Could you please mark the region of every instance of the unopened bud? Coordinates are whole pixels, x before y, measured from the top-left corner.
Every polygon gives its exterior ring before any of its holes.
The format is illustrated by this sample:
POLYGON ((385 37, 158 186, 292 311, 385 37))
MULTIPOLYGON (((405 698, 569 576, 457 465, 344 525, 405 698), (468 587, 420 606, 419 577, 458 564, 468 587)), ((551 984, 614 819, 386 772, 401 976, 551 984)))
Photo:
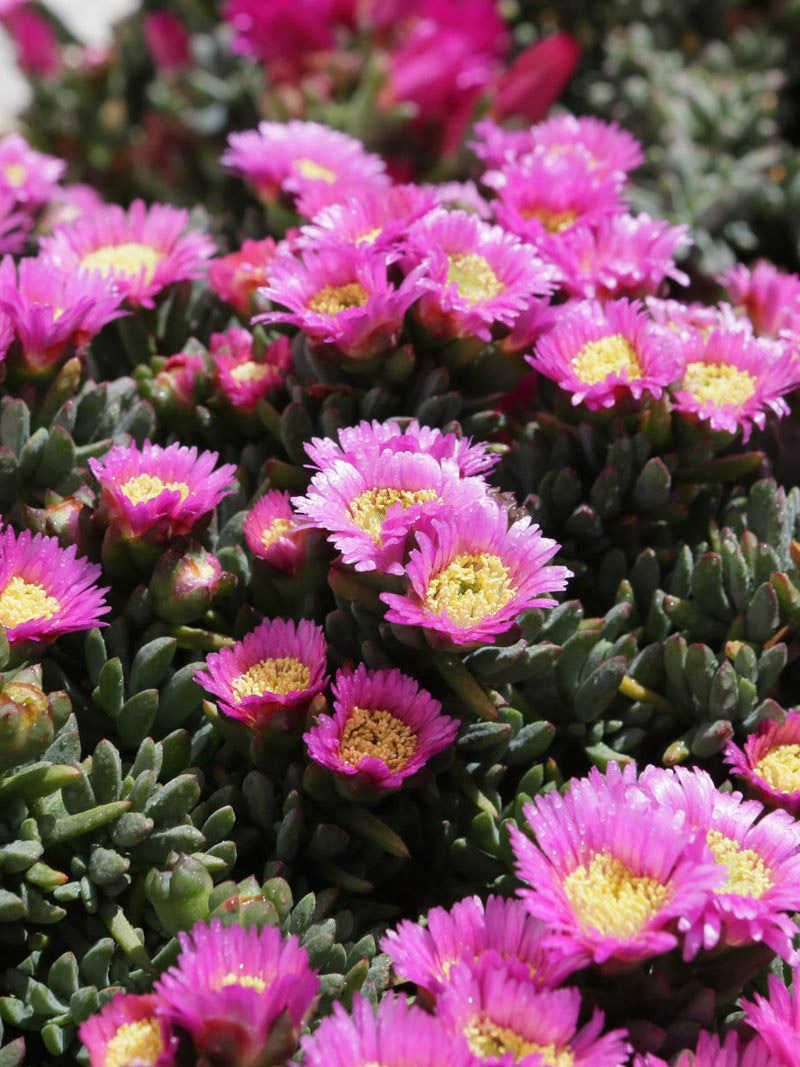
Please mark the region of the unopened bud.
POLYGON ((165 929, 171 934, 188 929, 196 922, 207 919, 209 910, 209 899, 213 886, 213 879, 205 865, 191 856, 182 853, 167 871, 151 870, 145 882, 145 893, 165 929))
POLYGON ((54 732, 53 721, 47 697, 40 687, 32 683, 12 680, 0 689, 0 769, 6 769, 36 758, 46 749, 53 740, 54 732))
POLYGON ((150 582, 149 589, 152 606, 161 618, 171 623, 186 624, 196 620, 206 612, 218 595, 223 595, 231 590, 235 581, 233 576, 224 571, 218 559, 199 545, 192 543, 185 552, 167 551, 159 559, 150 582))

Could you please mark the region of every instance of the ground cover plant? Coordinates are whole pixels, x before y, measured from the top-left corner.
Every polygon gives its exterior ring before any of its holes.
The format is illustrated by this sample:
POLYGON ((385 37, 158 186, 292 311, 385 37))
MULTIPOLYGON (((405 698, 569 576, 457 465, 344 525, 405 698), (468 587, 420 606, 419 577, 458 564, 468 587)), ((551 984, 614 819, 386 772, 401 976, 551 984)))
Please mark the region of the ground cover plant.
POLYGON ((541 20, 535 41, 525 12, 479 0, 420 0, 410 18, 391 1, 149 6, 119 29, 116 56, 87 57, 36 6, 0 0, 0 12, 37 84, 30 131, 0 138, 0 942, 0 1065, 412 1067, 622 1067, 796 1067, 799 1029, 796 914, 800 908, 800 711, 795 710, 800 648, 800 489, 796 488, 800 366, 800 277, 764 259, 733 264, 734 232, 641 210, 651 146, 611 119, 551 107, 565 90, 574 104, 591 74, 567 88, 589 30, 541 20), (123 103, 116 141, 109 117, 123 103))

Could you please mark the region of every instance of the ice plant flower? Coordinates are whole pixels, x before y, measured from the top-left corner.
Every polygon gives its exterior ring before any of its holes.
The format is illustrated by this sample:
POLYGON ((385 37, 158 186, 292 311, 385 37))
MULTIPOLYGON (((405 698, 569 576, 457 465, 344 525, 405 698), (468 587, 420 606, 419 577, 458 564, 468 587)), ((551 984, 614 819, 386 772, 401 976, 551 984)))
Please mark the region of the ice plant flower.
POLYGON ((61 66, 61 49, 52 24, 36 11, 32 10, 25 5, 14 11, 12 15, 4 20, 5 26, 15 44, 16 60, 21 70, 32 76, 48 78, 56 74, 61 66))
POLYGON ((254 556, 265 561, 284 573, 293 573, 305 558, 307 533, 298 526, 298 518, 291 505, 288 493, 277 490, 270 490, 255 503, 244 522, 243 530, 246 542, 254 556))
POLYGON ((256 316, 254 322, 287 322, 300 328, 315 342, 333 347, 353 361, 359 361, 380 353, 394 344, 401 327, 405 313, 422 293, 422 269, 412 270, 397 288, 388 278, 389 256, 365 246, 339 246, 306 253, 303 260, 287 255, 278 257, 272 264, 269 285, 260 291, 260 295, 290 310, 269 312, 256 316))
POLYGON ((328 245, 367 245, 376 248, 386 248, 402 241, 410 225, 432 210, 436 202, 433 189, 408 184, 391 186, 385 189, 375 190, 368 189, 359 195, 323 208, 311 221, 301 228, 295 244, 299 249, 315 250, 328 245))
POLYGON ((260 0, 226 0, 221 13, 234 30, 233 48, 241 54, 253 57, 266 66, 272 81, 296 81, 312 66, 314 58, 333 49, 338 17, 343 5, 332 0, 271 0, 267 5, 260 0))
POLYGON ((291 366, 292 357, 289 339, 285 337, 278 338, 258 357, 254 354, 252 333, 242 327, 234 326, 222 333, 211 334, 210 349, 216 372, 217 384, 230 405, 238 411, 251 413, 255 411, 259 401, 284 384, 286 372, 291 366))
POLYGON ((132 1064, 138 1067, 171 1067, 175 1062, 177 1039, 172 1033, 170 1023, 156 1014, 157 996, 145 995, 117 994, 104 1004, 101 1010, 80 1024, 79 1037, 88 1052, 90 1067, 127 1067, 132 1064))
POLYGON ((162 204, 146 206, 142 200, 135 200, 127 211, 115 204, 59 227, 41 241, 41 253, 64 273, 87 271, 110 279, 131 306, 153 307, 156 295, 173 283, 200 277, 214 248, 210 238, 201 232, 187 230, 189 215, 187 211, 162 204))
POLYGON ((18 534, 9 526, 0 532, 0 623, 5 628, 8 640, 12 645, 25 641, 48 643, 66 633, 85 630, 104 625, 100 620, 110 609, 105 601, 106 588, 98 588, 96 583, 101 574, 100 566, 78 557, 75 546, 61 548, 57 539, 24 531, 18 534))
MULTIPOLYGON (((713 1035, 703 1031, 699 1036, 695 1050, 683 1052, 674 1062, 674 1067, 779 1067, 779 1065, 768 1060, 755 1058, 747 1045, 741 1042, 736 1031, 731 1031, 722 1043, 717 1035, 713 1035)), ((668 1067, 666 1061, 652 1054, 634 1057, 633 1067, 668 1067)))
POLYGON ((474 336, 489 342, 495 329, 510 328, 532 299, 549 293, 553 286, 553 269, 537 257, 535 251, 498 227, 492 226, 465 212, 436 211, 415 225, 410 232, 404 261, 410 266, 425 264, 429 289, 422 295, 416 310, 421 321, 436 336, 446 338, 474 336))
MULTIPOLYGON (((764 1058, 752 1065, 756 1067, 800 1067, 800 971, 796 968, 792 971, 793 987, 791 993, 780 978, 772 974, 768 976, 768 997, 755 993, 753 1001, 741 1000, 741 1006, 744 1010, 746 1023, 757 1035, 751 1042, 753 1052, 760 1052, 764 1058), (767 1055, 774 1057, 774 1062, 767 1063, 767 1055)), ((749 1067, 744 1061, 742 1067, 749 1067)))
POLYGON ((190 36, 184 23, 175 15, 168 11, 153 11, 145 16, 143 28, 146 44, 154 63, 160 70, 171 73, 181 70, 190 63, 190 36))
POLYGON ((260 240, 246 240, 239 250, 212 260, 208 268, 208 283, 221 300, 232 305, 242 316, 251 313, 253 299, 257 290, 268 284, 270 263, 277 254, 277 245, 271 237, 260 240))
POLYGON ((528 360, 535 369, 553 380, 570 395, 573 405, 584 403, 592 410, 615 407, 626 394, 638 401, 647 393, 657 398, 665 387, 680 375, 680 360, 674 353, 674 346, 650 322, 641 305, 624 300, 604 302, 584 301, 570 305, 556 318, 553 327, 539 339, 534 357, 528 360))
POLYGON ((589 964, 629 964, 668 952, 678 944, 678 928, 688 929, 701 914, 711 892, 723 879, 722 873, 707 855, 704 836, 690 833, 680 816, 652 805, 649 799, 631 788, 635 777, 612 763, 605 777, 595 768, 586 779, 574 779, 564 797, 554 792, 525 806, 525 815, 537 843, 513 826, 510 833, 519 876, 530 887, 519 891, 532 915, 569 941, 589 964))
POLYGON ((181 950, 177 963, 162 974, 155 984, 159 1015, 190 1034, 198 1052, 224 1057, 225 1062, 249 1064, 262 1052, 274 1024, 283 1012, 295 1029, 299 1029, 315 1001, 319 985, 317 974, 310 968, 307 953, 294 936, 285 938, 278 928, 268 926, 243 928, 235 924, 227 926, 217 919, 207 924, 198 921, 188 933, 178 933, 181 950))
POLYGON ((356 787, 363 786, 372 791, 384 792, 399 789, 405 780, 415 774, 435 755, 453 743, 460 723, 441 713, 441 704, 411 678, 396 669, 368 671, 361 663, 354 672, 339 670, 333 683, 334 716, 321 714, 304 738, 310 758, 356 787))
POLYGON ((13 195, 0 187, 0 254, 15 253, 22 251, 33 224, 31 216, 27 213, 16 209, 16 201, 13 195))
POLYGON ((285 711, 300 718, 310 702, 327 684, 326 669, 327 645, 320 627, 305 618, 298 623, 282 619, 271 619, 263 622, 231 648, 207 656, 205 667, 195 674, 195 682, 218 699, 220 708, 228 715, 252 727, 261 727, 285 711))
POLYGON ((800 279, 799 275, 783 272, 767 261, 759 261, 751 270, 740 264, 720 275, 719 281, 727 289, 732 305, 749 317, 757 333, 771 337, 778 337, 785 330, 796 332, 800 331, 800 279))
POLYGON ((758 732, 749 736, 742 750, 733 742, 729 742, 725 754, 726 761, 734 773, 746 781, 749 791, 771 808, 782 808, 794 815, 800 814, 800 712, 789 710, 784 721, 780 723, 771 719, 764 720, 759 726, 758 732))
POLYGON ((10 194, 16 202, 28 209, 34 209, 45 203, 55 191, 58 183, 66 168, 64 160, 33 150, 22 136, 16 133, 11 133, 0 139, 0 191, 10 194))
POLYGON ((482 478, 462 478, 456 464, 448 460, 439 461, 429 455, 407 452, 373 452, 352 462, 337 460, 313 477, 306 495, 292 499, 295 509, 310 520, 309 525, 328 531, 330 541, 342 555, 343 562, 362 572, 374 570, 390 574, 402 574, 409 535, 422 516, 442 513, 467 506, 485 495, 486 488, 482 478))
POLYGON ((467 646, 490 642, 511 628, 520 613, 534 607, 553 607, 557 602, 548 594, 564 589, 572 573, 564 566, 547 566, 560 547, 555 541, 545 538, 528 517, 509 525, 508 511, 488 496, 458 513, 448 512, 433 517, 416 534, 418 547, 412 550, 406 572, 409 587, 404 594, 382 593, 381 597, 388 606, 386 621, 419 626, 456 645, 467 646))
POLYGON ((150 533, 168 537, 189 533, 232 490, 232 482, 236 472, 236 467, 228 463, 215 470, 218 454, 174 444, 164 448, 146 441, 141 449, 135 443, 129 446, 115 445, 100 459, 89 459, 89 465, 101 488, 100 510, 107 521, 119 527, 127 536, 138 537, 150 533))
POLYGON ((711 429, 734 434, 741 429, 744 443, 749 439, 753 424, 763 429, 768 413, 781 417, 788 414, 789 408, 782 396, 800 385, 800 361, 794 358, 782 357, 768 340, 749 336, 744 332, 721 329, 712 330, 706 337, 696 332, 683 336, 679 351, 683 365, 678 384, 674 391, 674 406, 679 411, 696 416, 710 425, 711 429))
POLYGON ((616 1030, 602 1035, 604 1016, 597 1010, 583 1029, 577 1029, 582 998, 575 988, 540 989, 518 973, 505 969, 495 953, 489 951, 472 967, 461 965, 453 969, 446 986, 437 1000, 436 1014, 451 1037, 455 1046, 467 1049, 474 1058, 474 1063, 494 1067, 541 1067, 545 1064, 574 1067, 621 1067, 628 1062, 630 1050, 624 1030, 616 1030))
POLYGON ((432 908, 427 914, 425 926, 405 919, 383 937, 380 947, 390 958, 397 974, 404 981, 411 981, 434 997, 446 988, 452 968, 460 964, 474 965, 488 952, 494 952, 504 961, 518 963, 524 976, 538 987, 556 987, 575 969, 576 961, 562 953, 545 926, 531 917, 522 901, 490 895, 485 904, 477 895, 458 901, 449 911, 441 907, 432 908))

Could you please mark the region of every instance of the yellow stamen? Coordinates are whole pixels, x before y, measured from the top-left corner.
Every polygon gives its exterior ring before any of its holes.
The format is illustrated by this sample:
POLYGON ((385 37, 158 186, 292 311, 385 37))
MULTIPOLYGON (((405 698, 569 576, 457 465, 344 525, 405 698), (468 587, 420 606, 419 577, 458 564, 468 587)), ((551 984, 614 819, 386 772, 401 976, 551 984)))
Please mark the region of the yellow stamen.
POLYGON ((320 180, 330 184, 334 183, 337 178, 336 173, 329 168, 322 165, 310 159, 302 159, 294 161, 294 169, 301 177, 312 180, 320 180))
POLYGON ((357 244, 372 244, 375 242, 382 232, 382 227, 379 226, 358 237, 355 242, 357 244))
POLYGON ((727 881, 715 890, 716 894, 727 893, 758 899, 772 887, 773 883, 770 869, 755 851, 741 848, 733 839, 727 837, 717 830, 710 830, 707 835, 707 841, 717 863, 726 869, 727 881))
POLYGON ((261 542, 264 548, 268 548, 273 544, 285 536, 290 530, 292 525, 290 520, 285 518, 276 518, 269 527, 263 530, 261 534, 261 542))
POLYGON ((309 688, 311 673, 309 667, 291 656, 259 661, 233 680, 231 688, 237 699, 268 694, 285 694, 295 691, 301 691, 309 688))
POLYGON ((635 874, 618 859, 608 853, 595 853, 587 866, 580 865, 564 879, 564 890, 581 925, 585 928, 592 928, 605 935, 626 939, 635 938, 670 898, 670 887, 649 877, 635 874))
POLYGON ((449 620, 459 627, 466 628, 499 611, 512 599, 516 591, 509 570, 498 556, 488 553, 460 554, 430 580, 425 598, 427 607, 437 615, 446 612, 449 620))
POLYGON ((25 166, 19 163, 8 163, 3 167, 3 172, 6 182, 14 188, 19 188, 24 182, 27 176, 27 170, 25 166))
POLYGON ((572 369, 581 382, 592 385, 603 381, 612 374, 619 375, 626 371, 628 381, 633 381, 642 377, 643 372, 635 350, 631 343, 620 333, 587 343, 572 360, 572 369))
POLYGON ((385 487, 366 490, 352 501, 348 509, 349 516, 358 527, 370 535, 377 544, 381 545, 381 531, 388 510, 399 503, 404 510, 414 505, 437 499, 437 495, 434 489, 412 490, 404 490, 385 487))
POLYGON ((471 1020, 464 1033, 471 1052, 481 1059, 495 1059, 510 1054, 516 1062, 534 1053, 538 1054, 544 1063, 552 1067, 571 1067, 574 1063, 574 1054, 569 1047, 558 1047, 553 1044, 541 1045, 530 1041, 508 1028, 501 1026, 487 1018, 477 1017, 471 1020))
POLYGON ((314 295, 309 302, 309 308, 319 314, 334 315, 351 308, 362 307, 368 302, 369 295, 364 287, 357 281, 340 286, 326 286, 314 295))
POLYGON ((716 364, 699 361, 689 363, 684 374, 683 386, 699 403, 707 403, 715 407, 727 405, 741 406, 755 394, 756 377, 729 364, 716 364))
POLYGON ((126 1067, 133 1062, 147 1064, 155 1064, 164 1050, 164 1045, 160 1023, 155 1018, 146 1018, 122 1025, 108 1042, 105 1052, 104 1067, 126 1067))
POLYGON ((104 276, 119 274, 131 277, 141 275, 145 283, 149 283, 152 279, 159 262, 163 259, 163 253, 151 246, 136 242, 124 242, 116 245, 104 246, 89 253, 83 257, 80 264, 82 269, 99 273, 104 276))
POLYGON ((261 381, 271 373, 272 369, 270 365, 249 360, 234 367, 230 372, 232 378, 237 382, 261 381))
POLYGON ((473 304, 494 299, 505 289, 504 284, 500 281, 486 258, 476 253, 448 255, 449 266, 446 282, 455 284, 460 296, 469 304, 473 304))
POLYGON ((244 974, 237 974, 233 972, 225 974, 219 984, 218 988, 222 988, 234 985, 244 988, 253 988, 260 992, 264 992, 267 988, 267 984, 262 977, 244 974))
POLYGON ((800 790, 800 744, 786 744, 777 746, 767 753, 755 766, 754 771, 760 777, 773 789, 777 792, 791 794, 800 790))
POLYGON ((354 707, 345 725, 340 742, 340 755, 351 766, 357 767, 361 760, 369 757, 380 759, 392 771, 403 770, 417 750, 417 737, 413 729, 387 710, 354 707))
POLYGON ((49 594, 43 586, 37 583, 30 583, 17 576, 12 576, 0 594, 0 622, 7 629, 15 627, 34 620, 44 620, 52 618, 60 609, 61 605, 57 599, 49 594))
POLYGON ((531 207, 521 211, 523 218, 536 218, 549 234, 558 234, 574 225, 577 220, 577 213, 569 210, 559 212, 542 207, 531 207))
POLYGON ((148 502, 156 498, 164 491, 168 490, 179 493, 181 504, 189 495, 190 491, 188 486, 181 482, 165 482, 159 477, 144 473, 129 479, 119 487, 122 494, 133 504, 148 502))

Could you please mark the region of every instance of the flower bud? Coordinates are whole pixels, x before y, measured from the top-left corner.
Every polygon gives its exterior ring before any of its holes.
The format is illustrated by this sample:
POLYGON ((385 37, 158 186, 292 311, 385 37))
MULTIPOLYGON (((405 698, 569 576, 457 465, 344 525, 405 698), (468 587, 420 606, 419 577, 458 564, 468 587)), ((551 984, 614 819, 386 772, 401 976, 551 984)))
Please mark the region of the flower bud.
POLYGON ((40 687, 32 682, 13 681, 7 683, 0 691, 0 769, 6 769, 36 758, 52 743, 54 733, 53 719, 47 697, 40 687))
POLYGON ((164 553, 157 562, 149 587, 151 603, 158 616, 169 622, 183 624, 195 621, 207 611, 217 596, 226 594, 234 587, 235 577, 224 571, 218 559, 196 543, 191 543, 185 552, 171 550, 164 553))
POLYGON ((145 894, 155 910, 159 920, 170 935, 189 928, 196 922, 208 918, 210 894, 213 888, 213 879, 203 863, 189 855, 180 854, 169 870, 163 871, 152 869, 145 880, 145 894))
POLYGON ((56 537, 63 548, 75 545, 80 553, 84 554, 89 541, 91 528, 91 500, 87 499, 88 491, 79 490, 75 496, 61 497, 50 491, 45 496, 45 508, 24 507, 25 525, 34 532, 56 537))

